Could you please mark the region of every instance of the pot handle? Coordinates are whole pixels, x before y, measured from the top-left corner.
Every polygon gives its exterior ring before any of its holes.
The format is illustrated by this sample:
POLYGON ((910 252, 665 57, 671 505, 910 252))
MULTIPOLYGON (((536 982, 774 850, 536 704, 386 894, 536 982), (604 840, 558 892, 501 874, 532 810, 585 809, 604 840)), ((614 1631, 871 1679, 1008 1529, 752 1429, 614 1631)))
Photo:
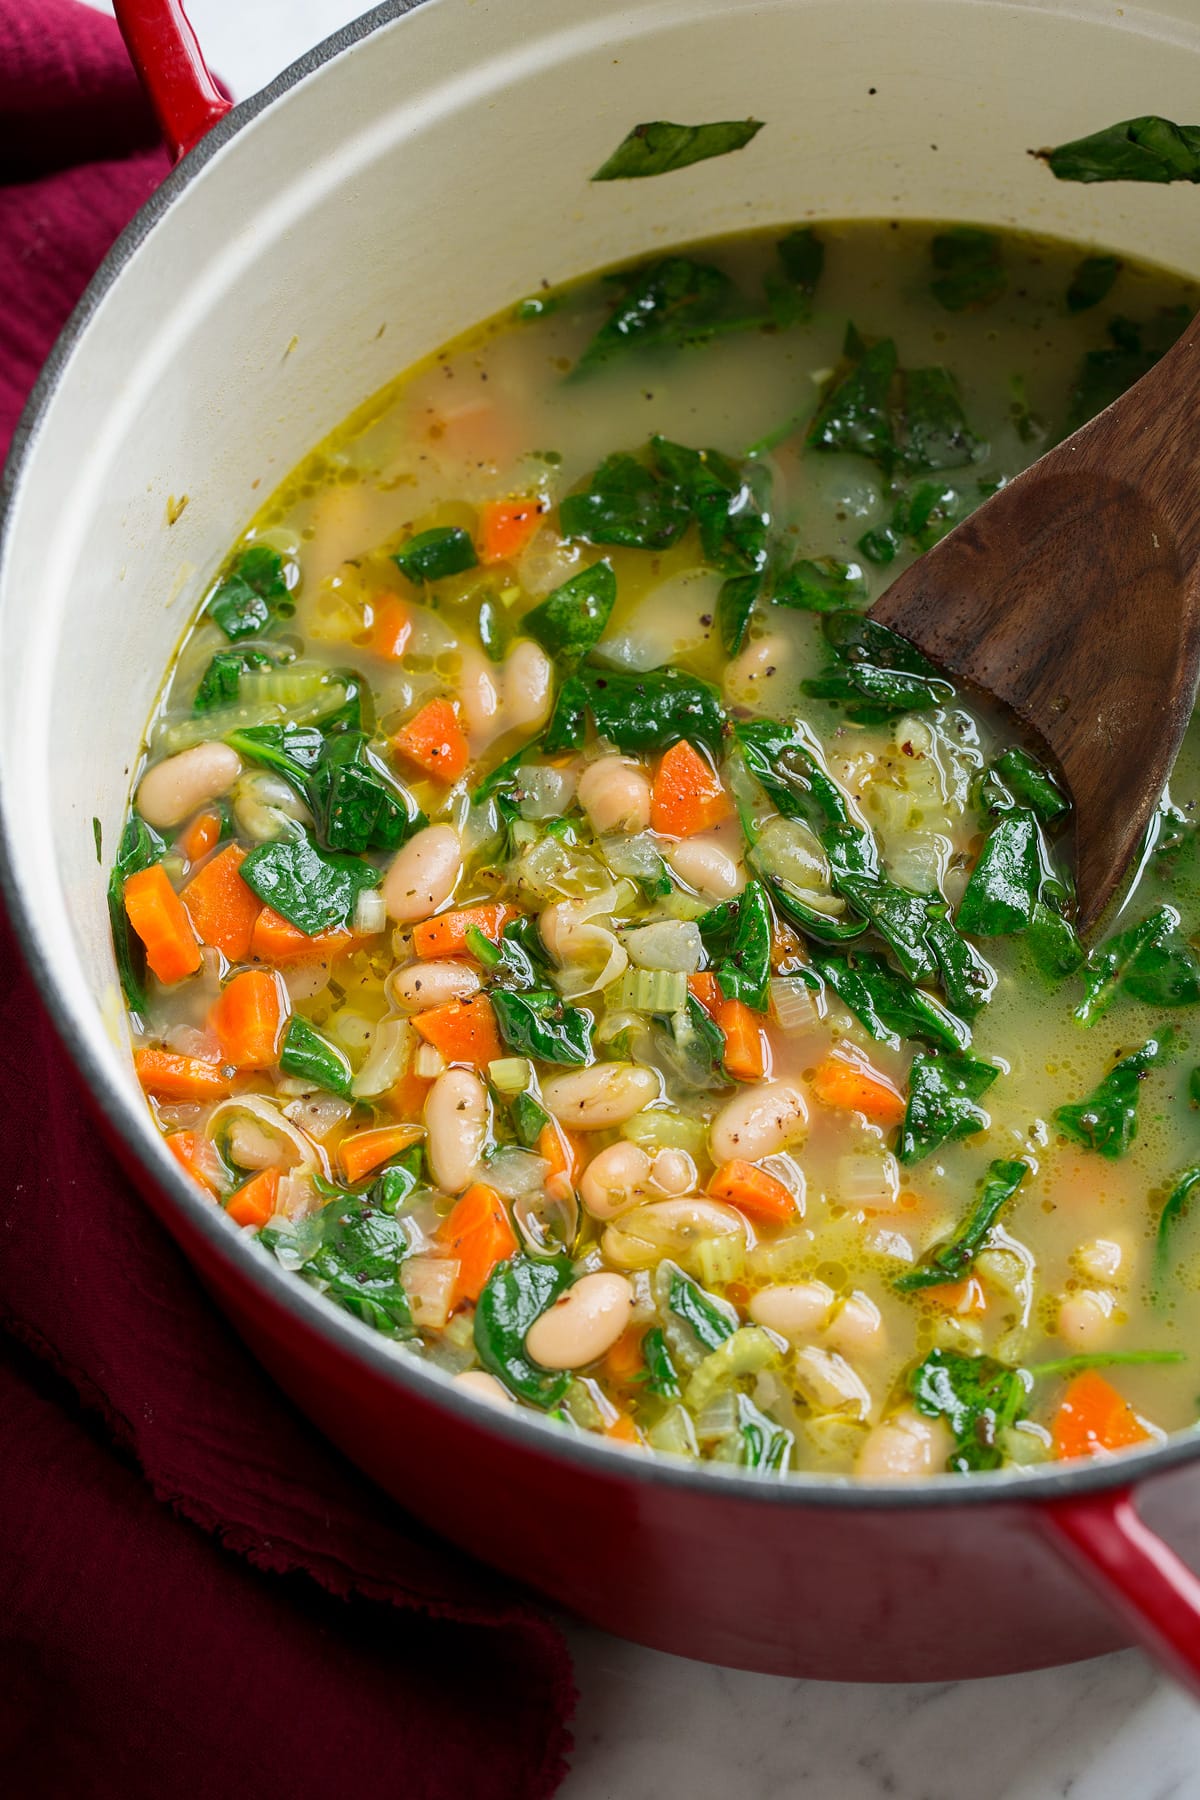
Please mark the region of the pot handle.
POLYGON ((115 15, 136 72, 156 116, 173 161, 177 162, 200 142, 211 127, 231 108, 232 102, 222 93, 207 66, 181 0, 114 0, 115 15))
POLYGON ((1042 1523, 1053 1545, 1085 1578, 1120 1617, 1142 1645, 1195 1697, 1200 1699, 1200 1578, 1138 1515, 1130 1487, 1047 1503, 1042 1509, 1042 1523))

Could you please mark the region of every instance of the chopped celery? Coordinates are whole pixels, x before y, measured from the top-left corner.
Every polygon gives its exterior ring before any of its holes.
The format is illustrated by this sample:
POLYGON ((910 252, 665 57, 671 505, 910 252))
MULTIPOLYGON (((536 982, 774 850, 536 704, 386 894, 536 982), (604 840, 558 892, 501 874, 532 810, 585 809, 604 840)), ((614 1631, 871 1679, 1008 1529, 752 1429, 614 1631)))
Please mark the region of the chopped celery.
POLYGON ((199 742, 225 738, 233 732, 286 723, 293 725, 312 724, 336 712, 348 697, 348 691, 343 685, 327 679, 309 700, 285 707, 279 702, 262 701, 253 705, 242 704, 180 720, 166 727, 154 746, 155 752, 174 754, 199 742))
POLYGON ((654 1450, 663 1453, 692 1457, 696 1457, 699 1451, 692 1419, 684 1407, 678 1404, 671 1407, 656 1424, 649 1428, 646 1435, 654 1450))
POLYGON ((680 1149, 699 1160, 706 1157, 708 1129, 703 1121, 678 1112, 663 1110, 647 1110, 634 1115, 621 1128, 621 1135, 652 1155, 658 1149, 680 1149))
POLYGON ((502 1094, 513 1095, 523 1092, 529 1087, 532 1074, 532 1065, 527 1059, 520 1057, 509 1057, 491 1061, 488 1065, 488 1078, 494 1088, 502 1094))
POLYGON ((583 1430, 598 1431, 603 1428, 604 1415, 597 1401, 595 1383, 584 1379, 574 1378, 563 1396, 562 1405, 572 1422, 583 1430))
POLYGON ((605 989, 605 998, 608 1005, 618 1010, 650 1014, 672 1014, 685 1005, 687 996, 687 977, 683 971, 659 969, 629 968, 620 979, 605 989))
POLYGON ((720 1238, 708 1238, 701 1241, 692 1254, 697 1274, 707 1287, 721 1286, 740 1279, 745 1269, 745 1243, 741 1237, 728 1236, 720 1238))
POLYGON ((689 1407, 695 1412, 701 1411, 714 1396, 743 1376, 756 1373, 780 1361, 780 1349, 775 1340, 758 1325, 739 1329, 706 1356, 689 1379, 685 1396, 689 1407))
POLYGON ((238 700, 247 705, 277 704, 290 712, 294 708, 321 698, 323 712, 332 710, 329 671, 325 666, 293 662, 265 670, 251 670, 241 675, 238 686, 238 700))

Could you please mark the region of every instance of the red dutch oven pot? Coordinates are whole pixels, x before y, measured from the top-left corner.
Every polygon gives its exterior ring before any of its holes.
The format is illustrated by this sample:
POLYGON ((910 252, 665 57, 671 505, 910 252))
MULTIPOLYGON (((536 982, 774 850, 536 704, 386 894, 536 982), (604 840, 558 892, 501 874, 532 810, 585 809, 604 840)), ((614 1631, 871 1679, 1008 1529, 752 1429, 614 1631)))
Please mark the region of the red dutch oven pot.
POLYGON ((526 0, 393 0, 303 59, 262 94, 230 110, 208 73, 177 0, 118 0, 117 15, 179 165, 112 250, 51 357, 19 430, 5 480, 0 562, 0 791, 7 900, 48 1003, 129 1171, 260 1359, 320 1428, 404 1505, 455 1541, 606 1629, 661 1649, 761 1671, 833 1679, 923 1680, 995 1674, 1097 1655, 1137 1640, 1200 1692, 1200 1584, 1182 1555, 1200 1555, 1200 1442, 1193 1438, 1065 1468, 888 1486, 800 1476, 760 1484, 734 1471, 660 1460, 564 1433, 531 1413, 488 1408, 334 1308, 263 1256, 182 1175, 154 1130, 135 1086, 118 1004, 91 819, 114 843, 127 799, 131 751, 192 605, 262 494, 354 406, 417 356, 539 285, 679 240, 807 216, 954 218, 1059 232, 1200 274, 1200 214, 1193 189, 1059 188, 1024 151, 1145 110, 1186 118, 1200 88, 1200 29, 1192 0, 1162 0, 1153 16, 1060 0, 579 0, 564 12, 526 0), (749 151, 653 182, 588 186, 587 176, 635 121, 755 115, 768 124, 749 151))

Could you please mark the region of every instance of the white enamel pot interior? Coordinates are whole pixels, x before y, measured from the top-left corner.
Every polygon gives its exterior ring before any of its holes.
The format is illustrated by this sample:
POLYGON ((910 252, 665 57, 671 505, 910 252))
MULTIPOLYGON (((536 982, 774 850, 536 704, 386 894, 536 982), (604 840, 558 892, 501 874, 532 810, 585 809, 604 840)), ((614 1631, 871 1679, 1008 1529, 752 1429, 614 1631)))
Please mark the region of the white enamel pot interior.
MULTIPOLYGON (((236 1288, 302 1325, 322 1356, 367 1368, 402 1397, 479 1427, 480 1409, 270 1266, 191 1187, 162 1146, 135 1084, 118 1002, 93 817, 109 855, 120 830, 141 731, 189 615, 237 533, 289 468, 368 394, 429 349, 540 285, 700 236, 809 219, 882 216, 974 221, 1060 234, 1200 274, 1200 203, 1193 187, 1061 186, 1026 151, 1144 111, 1191 119, 1200 89, 1200 25, 1195 0, 1163 0, 1154 11, 1058 0, 588 0, 552 8, 521 0, 429 0, 380 10, 233 113, 188 157, 116 247, 56 351, 13 450, 0 546, 0 797, 9 902, 61 1030, 127 1157, 151 1184, 156 1207, 224 1292, 236 1288), (767 124, 748 150, 659 180, 590 185, 587 178, 634 122, 661 117, 687 121, 753 115, 767 124)), ((568 1445, 555 1428, 523 1415, 485 1424, 508 1444, 639 1484, 740 1495, 739 1504, 871 1506, 871 1495, 799 1480, 767 1494, 726 1473, 676 1471, 596 1445, 568 1445)), ((926 1483, 904 1496, 905 1507, 997 1501, 996 1481, 926 1483)), ((1045 1500, 1113 1485, 1110 1471, 1034 1474, 1020 1493, 1045 1500)), ((1129 1475, 1178 1470, 1162 1487, 1179 1492, 1187 1445, 1130 1458, 1129 1475)), ((732 1661, 799 1668, 804 1658, 751 1646, 732 1661)), ((1176 1500, 1171 1527, 1186 1544, 1191 1504, 1176 1500)), ((297 1374, 289 1385, 338 1435, 297 1374)), ((561 1580, 535 1575, 573 1604, 584 1604, 561 1580)))

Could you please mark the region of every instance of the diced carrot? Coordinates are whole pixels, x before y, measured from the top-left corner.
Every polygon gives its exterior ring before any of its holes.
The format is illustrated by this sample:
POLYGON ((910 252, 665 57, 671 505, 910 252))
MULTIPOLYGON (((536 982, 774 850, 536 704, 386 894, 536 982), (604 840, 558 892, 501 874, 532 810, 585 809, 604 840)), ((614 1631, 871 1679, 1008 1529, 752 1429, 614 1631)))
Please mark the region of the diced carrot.
POLYGON ((618 1413, 616 1418, 604 1426, 604 1435, 608 1440, 642 1448, 643 1442, 642 1436, 630 1415, 625 1413, 618 1413))
POLYGON ((518 557, 537 532, 545 504, 536 496, 488 503, 481 508, 479 518, 478 551, 481 562, 486 564, 512 560, 518 557))
POLYGON ((715 1015, 716 1022, 725 1037, 724 1065, 727 1072, 736 1079, 748 1081, 762 1079, 767 1069, 767 1042, 760 1018, 743 1000, 735 999, 721 999, 715 1015))
POLYGON ((418 1076, 410 1066, 387 1092, 384 1097, 387 1107, 403 1121, 408 1122, 421 1116, 431 1083, 429 1079, 418 1076))
POLYGON ((179 1130, 166 1135, 165 1144, 186 1172, 203 1188, 212 1195, 219 1195, 223 1185, 223 1169, 216 1148, 210 1140, 201 1134, 190 1130, 179 1130))
POLYGON ((269 907, 262 907, 255 920, 248 947, 250 956, 255 960, 280 966, 319 960, 331 960, 351 947, 355 941, 351 931, 340 929, 309 936, 269 907))
POLYGON ((1147 1441, 1151 1435, 1119 1392, 1095 1370, 1088 1370, 1071 1379, 1055 1417, 1052 1432, 1056 1456, 1063 1460, 1093 1455, 1098 1451, 1115 1451, 1147 1441))
POLYGON ((458 1259, 459 1269, 455 1283, 453 1306, 464 1300, 477 1300, 493 1268, 514 1254, 519 1246, 503 1201, 494 1189, 482 1183, 475 1183, 461 1196, 438 1230, 437 1239, 446 1249, 447 1255, 458 1259))
POLYGON ((548 1163, 548 1171, 544 1181, 546 1192, 554 1199, 567 1199, 574 1190, 583 1156, 578 1140, 555 1121, 551 1121, 540 1132, 537 1142, 537 1154, 548 1163))
POLYGON ((611 1347, 604 1358, 603 1371, 607 1378, 619 1385, 631 1385, 644 1368, 642 1347, 645 1330, 644 1325, 630 1325, 611 1347))
POLYGON ((245 960, 249 953, 255 925, 263 909, 258 898, 241 878, 240 866, 248 852, 236 844, 231 844, 210 860, 185 886, 181 896, 202 942, 220 950, 233 962, 245 960))
POLYGON ((261 1171, 236 1191, 226 1204, 227 1214, 240 1226, 262 1227, 275 1214, 280 1176, 279 1168, 269 1168, 261 1171))
POLYGON ((796 1211, 796 1198, 782 1181, 750 1162, 742 1159, 733 1159, 720 1167, 710 1180, 708 1190, 714 1198, 733 1206, 749 1217, 773 1223, 790 1219, 796 1211))
POLYGON ((827 1107, 858 1112, 885 1128, 899 1124, 905 1115, 906 1105, 904 1098, 888 1080, 871 1067, 834 1055, 825 1059, 814 1072, 810 1085, 816 1098, 827 1107))
POLYGON ((448 1063, 464 1063, 481 1068, 505 1055, 492 1005, 486 994, 479 994, 466 1001, 453 1001, 414 1015, 412 1022, 419 1035, 441 1052, 448 1063))
POLYGON ((202 957, 194 929, 183 904, 161 864, 155 864, 126 878, 123 888, 123 901, 131 926, 145 947, 147 965, 161 982, 174 983, 196 972, 201 965, 202 957))
POLYGON ((276 1063, 278 1039, 285 1014, 284 991, 279 977, 265 970, 246 970, 237 974, 224 986, 212 1011, 212 1025, 217 1035, 224 1061, 239 1069, 266 1069, 276 1063))
POLYGON ((229 1095, 232 1083, 220 1064, 147 1046, 135 1053, 135 1071, 144 1090, 160 1099, 179 1101, 214 1101, 229 1095))
POLYGON ((400 660, 405 653, 413 628, 410 609, 399 596, 385 592, 376 596, 372 602, 372 622, 365 646, 375 654, 393 660, 400 660))
POLYGON ((391 741, 396 752, 440 780, 450 783, 457 781, 467 769, 470 755, 468 741, 460 723, 455 705, 447 699, 439 698, 427 702, 416 715, 391 741))
POLYGON ((987 1306, 986 1294, 981 1282, 974 1276, 957 1282, 934 1285, 926 1291, 928 1297, 949 1312, 965 1317, 985 1313, 987 1306))
POLYGON ((179 846, 189 863, 198 862, 212 850, 219 841, 222 823, 220 815, 212 811, 204 811, 192 820, 178 840, 179 846))
POLYGON ((709 761, 685 739, 666 750, 659 764, 652 786, 650 824, 654 832, 681 838, 689 837, 712 827, 729 814, 730 802, 722 783, 709 761))
POLYGON ((422 1128, 408 1124, 370 1128, 344 1138, 339 1146, 338 1153, 343 1171, 350 1182, 354 1184, 423 1137, 422 1128))
POLYGON ((715 973, 710 970, 687 976, 688 990, 701 1006, 715 1019, 717 1012, 723 1001, 723 997, 715 973))
POLYGON ((491 943, 498 943, 504 927, 516 914, 515 909, 498 902, 443 913, 416 925, 411 933, 414 952, 421 958, 434 960, 470 954, 467 932, 473 928, 491 943))

